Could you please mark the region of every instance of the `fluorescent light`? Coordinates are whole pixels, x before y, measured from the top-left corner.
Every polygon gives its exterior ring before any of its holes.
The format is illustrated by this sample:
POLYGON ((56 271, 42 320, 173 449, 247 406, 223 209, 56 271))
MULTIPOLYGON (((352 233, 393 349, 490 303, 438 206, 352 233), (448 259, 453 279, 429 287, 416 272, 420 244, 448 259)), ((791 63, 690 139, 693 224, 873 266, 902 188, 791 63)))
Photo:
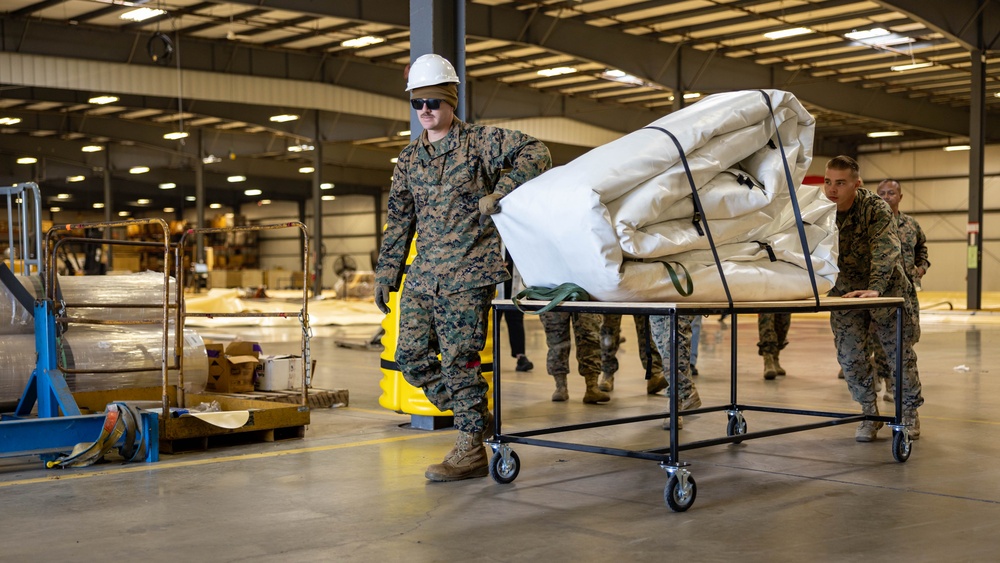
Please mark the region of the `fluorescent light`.
POLYGON ((168 190, 176 188, 176 184, 171 182, 167 183, 162 183, 158 185, 159 189, 164 190, 168 190))
POLYGON ((332 195, 325 195, 321 196, 321 201, 332 201, 336 199, 336 196, 332 195))
POLYGON ((95 203, 91 206, 95 209, 103 209, 105 206, 105 204, 100 202, 96 202, 98 203, 95 203))
POLYGON ((122 20, 128 20, 136 22, 141 22, 146 20, 167 13, 163 10, 144 7, 124 13, 119 16, 122 20))
POLYGON ((111 95, 104 95, 100 96, 96 96, 89 99, 87 103, 98 105, 104 105, 118 101, 119 99, 118 97, 111 95))
POLYGON ((222 160, 221 158, 214 155, 208 155, 202 159, 203 164, 211 164, 221 162, 222 160))
POLYGON ((995 93, 994 92, 994 96, 1000 98, 1000 91, 999 91, 995 93))
POLYGON ((189 196, 185 196, 185 201, 192 202, 196 201, 196 196, 190 195, 189 196))
POLYGON ((60 200, 66 200, 71 198, 71 195, 66 193, 59 193, 61 194, 57 194, 56 198, 60 200))
POLYGON ((319 187, 323 190, 333 189, 336 186, 332 183, 321 183, 319 187))
POLYGON ((700 98, 702 94, 700 93, 685 93, 683 96, 684 99, 695 99, 700 98))
POLYGON ((175 208, 171 207, 167 207, 163 208, 163 210, 164 213, 171 213, 175 212, 175 208))
POLYGON ((577 69, 572 67, 556 67, 554 68, 538 70, 536 74, 546 77, 552 77, 562 75, 569 74, 577 72, 577 69))
POLYGON ((860 31, 854 31, 844 34, 844 37, 857 41, 861 41, 891 34, 888 30, 881 28, 872 28, 872 29, 860 31))
POLYGON ((163 135, 163 138, 169 140, 177 140, 185 138, 189 136, 189 133, 181 131, 177 131, 175 132, 171 132, 163 135))
POLYGON ((72 183, 85 181, 85 176, 81 175, 77 175, 73 176, 66 177, 66 181, 72 183))
POLYGON ((385 38, 369 35, 343 41, 341 44, 342 47, 353 48, 358 48, 381 43, 385 41, 385 38))
POLYGON ((218 203, 213 203, 209 205, 210 210, 211 209, 220 209, 222 206, 222 204, 218 203))
POLYGON ((947 146, 942 149, 948 152, 960 151, 964 151, 971 150, 971 145, 950 145, 952 146, 947 146))
POLYGON ((916 69, 929 67, 933 65, 933 62, 924 62, 920 63, 914 63, 901 65, 891 66, 889 70, 900 72, 916 69))
POLYGON ((394 164, 398 162, 398 157, 394 157, 390 159, 390 162, 394 164))
POLYGON ((126 217, 130 215, 130 212, 128 211, 121 211, 117 214, 121 217, 126 217))
POLYGON ((273 202, 269 199, 263 199, 259 201, 260 206, 261 205, 268 205, 272 203, 273 202))
POLYGON ((286 149, 290 152, 303 152, 310 151, 314 150, 314 146, 306 144, 299 144, 297 145, 291 145, 286 149))
POLYGON ((33 164, 37 162, 37 158, 33 157, 21 157, 16 160, 17 165, 18 164, 33 164))
POLYGON ((257 196, 262 194, 262 190, 258 189, 248 189, 243 192, 247 196, 257 196))
POLYGON ((50 208, 51 213, 52 212, 60 212, 61 210, 61 208, 57 206, 54 206, 50 208))
POLYGON ((97 145, 86 145, 81 148, 81 151, 89 153, 98 152, 102 151, 104 147, 97 145))
POLYGON ((230 183, 235 183, 242 182, 246 181, 246 177, 241 175, 235 175, 233 176, 229 176, 226 180, 230 183))
POLYGON ((137 199, 136 203, 139 205, 148 205, 152 202, 148 199, 142 198, 141 199, 137 199))
POLYGON ((404 131, 400 131, 396 134, 399 136, 408 137, 411 135, 411 130, 402 130, 404 131))
POLYGON ((877 138, 892 137, 901 136, 904 134, 900 131, 876 131, 867 133, 868 138, 877 138))
POLYGON ((145 166, 136 166, 129 169, 129 173, 132 174, 141 174, 149 172, 149 168, 145 166))
POLYGON ((791 28, 767 33, 763 34, 765 38, 773 40, 781 39, 791 37, 813 33, 813 30, 803 27, 798 27, 796 28, 791 28))
POLYGON ((299 119, 299 115, 289 114, 282 114, 278 115, 270 116, 269 120, 273 122, 283 123, 284 122, 293 121, 299 119))
POLYGON ((0 119, 0 125, 14 125, 21 122, 20 118, 4 117, 0 119))
POLYGON ((315 172, 315 168, 310 166, 307 166, 303 167, 299 167, 298 172, 303 174, 307 174, 315 172))
POLYGON ((599 76, 604 79, 622 83, 640 86, 646 85, 645 81, 639 78, 616 69, 607 69, 599 76))

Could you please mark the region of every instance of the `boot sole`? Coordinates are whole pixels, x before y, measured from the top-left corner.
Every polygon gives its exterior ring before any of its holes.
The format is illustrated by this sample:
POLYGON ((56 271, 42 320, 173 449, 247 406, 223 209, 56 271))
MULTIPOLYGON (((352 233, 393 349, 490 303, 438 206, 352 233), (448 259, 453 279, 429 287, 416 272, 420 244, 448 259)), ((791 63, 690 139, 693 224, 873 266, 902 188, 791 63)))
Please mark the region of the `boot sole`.
POLYGON ((424 477, 428 480, 434 482, 450 482, 484 477, 488 475, 488 466, 486 467, 479 468, 469 473, 458 475, 445 475, 426 472, 424 477))

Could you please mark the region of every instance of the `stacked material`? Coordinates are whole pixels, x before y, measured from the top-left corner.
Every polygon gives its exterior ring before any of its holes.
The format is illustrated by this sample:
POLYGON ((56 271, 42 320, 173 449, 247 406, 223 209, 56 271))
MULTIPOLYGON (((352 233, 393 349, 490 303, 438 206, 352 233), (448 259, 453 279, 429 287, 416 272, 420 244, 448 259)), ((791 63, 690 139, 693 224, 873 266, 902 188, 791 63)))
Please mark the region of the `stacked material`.
POLYGON ((492 216, 527 285, 550 288, 569 282, 583 287, 595 299, 605 301, 726 301, 726 294, 709 239, 711 234, 733 301, 788 300, 813 296, 813 280, 822 295, 832 287, 838 272, 835 208, 818 187, 800 185, 812 159, 814 120, 791 93, 768 90, 717 94, 585 154, 568 164, 551 170, 519 187, 501 201, 501 213, 492 216), (794 185, 814 276, 810 280, 789 188, 794 185), (697 215, 691 189, 696 189, 705 216, 697 215), (666 263, 677 272, 681 283, 672 283, 666 263), (683 296, 687 278, 693 281, 693 293, 683 296))

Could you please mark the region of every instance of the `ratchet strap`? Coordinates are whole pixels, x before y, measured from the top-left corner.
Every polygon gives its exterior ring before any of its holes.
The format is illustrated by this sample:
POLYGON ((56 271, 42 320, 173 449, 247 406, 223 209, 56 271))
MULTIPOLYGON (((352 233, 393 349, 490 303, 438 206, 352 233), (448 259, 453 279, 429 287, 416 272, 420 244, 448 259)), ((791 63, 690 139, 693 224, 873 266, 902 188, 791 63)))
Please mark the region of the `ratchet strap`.
POLYGON ((536 315, 547 312, 565 301, 590 301, 590 295, 578 285, 570 283, 564 283, 554 288, 545 288, 533 286, 525 288, 512 298, 514 306, 523 313, 536 315), (524 309, 521 304, 522 299, 549 301, 547 305, 536 311, 529 311, 524 309))

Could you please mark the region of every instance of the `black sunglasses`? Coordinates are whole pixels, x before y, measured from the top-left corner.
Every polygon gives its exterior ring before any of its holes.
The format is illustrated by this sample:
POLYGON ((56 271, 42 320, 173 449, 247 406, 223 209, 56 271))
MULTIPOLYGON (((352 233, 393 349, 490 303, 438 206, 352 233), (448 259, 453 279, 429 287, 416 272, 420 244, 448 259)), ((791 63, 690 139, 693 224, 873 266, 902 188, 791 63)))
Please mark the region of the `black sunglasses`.
POLYGON ((410 100, 412 108, 416 110, 421 110, 426 103, 427 108, 431 110, 438 110, 440 107, 443 100, 430 98, 432 99, 415 98, 410 100))

